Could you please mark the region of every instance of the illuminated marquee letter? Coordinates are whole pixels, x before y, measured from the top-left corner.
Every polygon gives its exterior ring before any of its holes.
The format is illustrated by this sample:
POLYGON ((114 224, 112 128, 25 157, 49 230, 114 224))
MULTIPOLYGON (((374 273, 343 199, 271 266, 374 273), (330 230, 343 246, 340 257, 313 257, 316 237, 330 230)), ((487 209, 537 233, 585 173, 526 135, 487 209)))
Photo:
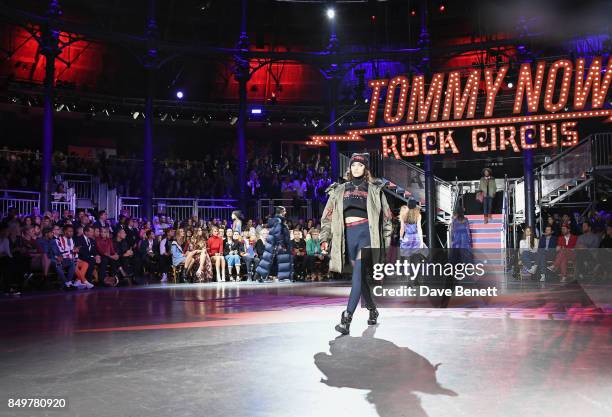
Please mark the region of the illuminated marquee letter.
POLYGON ((551 147, 555 147, 558 145, 557 124, 553 122, 550 126, 551 128, 551 141, 549 142, 546 141, 546 133, 547 129, 546 124, 540 124, 540 146, 543 148, 551 147))
POLYGON ((576 60, 576 68, 574 98, 574 109, 579 110, 585 107, 587 97, 592 88, 592 109, 601 108, 605 100, 612 78, 612 54, 608 61, 607 68, 602 82, 601 77, 601 57, 595 57, 592 62, 585 81, 584 77, 585 61, 583 57, 576 60))
POLYGON ((488 150, 487 146, 483 147, 479 146, 477 142, 485 143, 487 139, 487 129, 485 128, 478 128, 472 130, 472 149, 476 152, 484 152, 488 150), (483 134, 485 136, 479 136, 479 134, 483 134))
POLYGON ((409 82, 407 78, 403 76, 396 76, 389 83, 387 91, 386 102, 384 112, 384 121, 388 124, 394 124, 399 122, 404 117, 406 105, 406 101, 408 92, 408 86, 409 82), (400 87, 400 95, 398 101, 397 109, 395 115, 392 115, 392 111, 395 97, 396 87, 400 87))
POLYGON ((514 126, 503 126, 499 128, 500 132, 500 150, 506 150, 506 145, 509 144, 511 145, 514 152, 520 152, 519 148, 515 140, 516 130, 514 126), (511 132, 507 137, 506 132, 511 132))
POLYGON ((520 113, 522 108, 523 96, 525 94, 527 98, 527 107, 529 112, 537 112, 540 98, 541 90, 545 67, 545 62, 541 61, 537 63, 536 73, 534 82, 532 82, 531 69, 531 65, 528 63, 521 64, 516 92, 513 114, 520 113))
POLYGON ((577 122, 573 121, 562 122, 560 130, 562 136, 566 136, 568 138, 563 138, 561 142, 561 146, 573 146, 577 144, 579 140, 579 136, 577 131, 573 130, 576 126, 577 122))
POLYGON ((403 157, 410 157, 415 156, 419 154, 419 139, 417 133, 411 133, 407 134, 402 134, 400 138, 400 152, 403 157), (412 150, 408 150, 409 144, 411 149, 412 150))
POLYGON ((537 147, 537 142, 533 141, 531 143, 527 143, 527 137, 532 140, 534 135, 536 131, 536 127, 533 125, 522 125, 520 128, 520 137, 521 147, 524 149, 533 149, 537 147), (528 129, 532 133, 527 134, 528 129))
POLYGON ((549 112, 555 112, 560 110, 565 107, 568 99, 570 84, 572 73, 572 63, 568 60, 563 59, 554 62, 549 71, 546 87, 546 90, 544 102, 544 109, 549 112), (553 97, 555 89, 557 74, 560 67, 563 71, 563 73, 558 102, 553 104, 553 97))
POLYGON ((387 158, 391 152, 393 155, 396 159, 402 159, 397 149, 397 139, 396 135, 382 135, 382 140, 383 156, 387 158), (390 145, 388 145, 388 141, 391 141, 390 145))
POLYGON ((442 120, 449 120, 451 107, 455 109, 453 115, 454 119, 462 119, 467 105, 467 114, 466 118, 474 118, 475 109, 476 105, 480 78, 480 70, 472 70, 465 85, 463 93, 461 91, 461 86, 460 71, 455 71, 450 73, 446 90, 446 94, 443 111, 442 120))
POLYGON ((486 103, 484 117, 492 117, 495 101, 496 96, 500 88, 504 78, 508 71, 508 67, 507 65, 500 68, 493 82, 493 70, 488 67, 485 71, 485 79, 486 99, 486 103))
POLYGON ((449 130, 447 135, 445 137, 444 131, 439 131, 439 139, 440 143, 439 148, 439 154, 446 154, 446 148, 451 148, 451 153, 455 154, 459 153, 458 149, 452 137, 453 131, 449 130))
POLYGON ((422 122, 426 121, 429 113, 431 114, 430 121, 437 121, 440 106, 442 91, 442 87, 444 79, 444 73, 437 73, 433 75, 429 89, 425 97, 425 83, 423 75, 418 75, 413 77, 410 99, 408 108, 407 123, 413 123, 415 119, 415 115, 418 106, 418 121, 422 122))
POLYGON ((368 125, 374 125, 376 120, 381 90, 381 88, 387 85, 388 80, 384 79, 379 80, 370 80, 368 84, 372 89, 372 94, 370 100, 370 107, 368 117, 368 125))
POLYGON ((430 149, 432 144, 433 146, 436 141, 436 136, 437 138, 436 132, 431 131, 427 132, 423 132, 421 136, 421 144, 422 154, 427 155, 433 155, 439 153, 436 148, 430 149), (429 140, 429 138, 433 138, 433 141, 429 140))

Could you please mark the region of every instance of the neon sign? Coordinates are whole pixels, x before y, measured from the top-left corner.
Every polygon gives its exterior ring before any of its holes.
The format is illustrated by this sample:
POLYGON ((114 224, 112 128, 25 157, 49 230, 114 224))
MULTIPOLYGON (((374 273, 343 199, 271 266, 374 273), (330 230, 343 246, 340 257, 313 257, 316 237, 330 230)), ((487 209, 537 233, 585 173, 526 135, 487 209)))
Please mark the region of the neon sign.
POLYGON ((577 125, 579 120, 589 118, 605 118, 612 122, 612 110, 603 108, 612 79, 612 55, 606 68, 602 67, 602 57, 595 57, 587 70, 584 58, 578 58, 574 63, 566 59, 557 60, 549 66, 543 61, 536 62, 534 69, 530 63, 521 64, 514 92, 513 115, 502 117, 495 114, 495 102, 509 70, 508 65, 497 68, 472 69, 462 84, 460 71, 434 73, 427 89, 424 75, 414 75, 411 80, 402 75, 389 79, 370 80, 371 96, 366 128, 349 130, 344 135, 317 135, 311 137, 311 143, 319 145, 328 141, 363 141, 365 135, 380 135, 383 155, 397 158, 412 157, 421 154, 456 154, 461 152, 453 136, 455 128, 472 127, 471 142, 473 151, 480 152, 511 150, 517 152, 528 149, 575 145, 579 140, 577 125), (382 100, 384 104, 382 116, 384 127, 375 127, 382 100), (484 108, 477 112, 477 102, 480 95, 484 100, 484 108))

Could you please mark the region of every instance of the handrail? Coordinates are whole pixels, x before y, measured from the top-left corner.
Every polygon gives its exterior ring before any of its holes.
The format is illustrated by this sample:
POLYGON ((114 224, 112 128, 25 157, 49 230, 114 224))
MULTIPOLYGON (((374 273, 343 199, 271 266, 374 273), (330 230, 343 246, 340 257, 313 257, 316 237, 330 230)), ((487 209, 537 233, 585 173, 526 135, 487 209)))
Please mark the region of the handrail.
POLYGON ((552 158, 552 159, 536 168, 534 169, 537 170, 541 170, 568 154, 574 151, 580 146, 588 141, 590 141, 592 135, 589 135, 583 139, 575 145, 563 151, 559 154, 552 158))
MULTIPOLYGON (((409 162, 402 159, 390 158, 401 163, 411 168, 420 173, 425 174, 425 171, 421 168, 409 162)), ((450 183, 434 175, 434 181, 443 184, 450 187, 451 185, 450 183)))

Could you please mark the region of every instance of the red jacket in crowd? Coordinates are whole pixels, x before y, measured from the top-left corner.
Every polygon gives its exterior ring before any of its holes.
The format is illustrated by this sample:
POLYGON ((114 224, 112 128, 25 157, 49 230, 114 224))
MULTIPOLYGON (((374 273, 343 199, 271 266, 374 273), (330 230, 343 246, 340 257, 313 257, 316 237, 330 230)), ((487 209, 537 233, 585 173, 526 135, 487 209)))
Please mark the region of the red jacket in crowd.
POLYGON ((96 239, 96 248, 99 254, 105 256, 109 257, 115 255, 116 253, 113 243, 111 238, 102 238, 100 237, 96 239))
POLYGON ((207 249, 208 247, 208 252, 210 256, 214 256, 217 253, 223 254, 223 240, 221 237, 217 236, 210 236, 208 240, 207 249))
POLYGON ((577 236, 570 233, 569 238, 567 245, 564 235, 559 236, 558 239, 557 243, 557 247, 566 248, 570 249, 575 247, 577 242, 577 236))

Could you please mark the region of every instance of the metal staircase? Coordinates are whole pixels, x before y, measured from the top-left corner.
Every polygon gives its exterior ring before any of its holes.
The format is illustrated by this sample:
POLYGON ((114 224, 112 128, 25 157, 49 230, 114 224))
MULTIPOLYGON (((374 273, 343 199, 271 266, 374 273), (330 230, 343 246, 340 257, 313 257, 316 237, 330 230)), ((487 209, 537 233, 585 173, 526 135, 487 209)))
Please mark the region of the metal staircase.
MULTIPOLYGON (((598 133, 587 137, 573 147, 566 150, 545 163, 536 169, 536 214, 539 214, 542 208, 553 207, 567 200, 578 192, 593 186, 598 176, 606 175, 612 171, 612 133, 598 133)), ((513 186, 514 201, 514 223, 520 223, 525 221, 524 178, 516 179, 513 186)))

